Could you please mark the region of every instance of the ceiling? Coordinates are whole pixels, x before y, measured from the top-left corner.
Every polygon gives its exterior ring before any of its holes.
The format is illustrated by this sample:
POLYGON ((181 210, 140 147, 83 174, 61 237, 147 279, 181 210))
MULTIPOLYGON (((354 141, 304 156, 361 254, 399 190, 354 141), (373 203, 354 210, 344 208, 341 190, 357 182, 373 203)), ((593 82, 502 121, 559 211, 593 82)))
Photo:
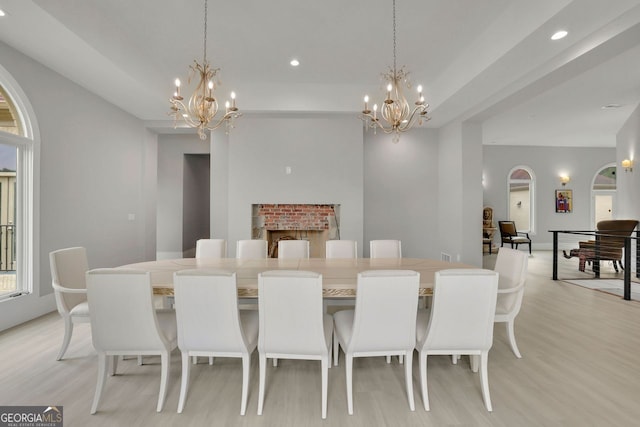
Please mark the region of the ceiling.
MULTIPOLYGON (((616 133, 640 102, 640 0, 397 0, 397 65, 407 65, 413 85, 422 84, 432 120, 424 126, 438 128, 456 119, 482 122, 484 144, 614 147, 616 133), (566 29, 570 35, 557 42, 549 39, 557 29, 566 29), (603 109, 606 104, 619 107, 603 109)), ((382 97, 380 74, 392 64, 392 9, 390 0, 327 0, 312 2, 293 0, 209 1, 207 55, 213 66, 221 68, 220 99, 234 89, 240 109, 246 113, 283 112, 316 112, 358 115, 365 93, 378 100, 382 97), (294 56, 302 64, 295 69, 288 64, 294 56)), ((8 14, 0 19, 0 40, 47 66, 162 131, 171 129, 168 100, 176 77, 186 80, 190 63, 203 57, 203 0, 0 0, 0 8, 8 14)))

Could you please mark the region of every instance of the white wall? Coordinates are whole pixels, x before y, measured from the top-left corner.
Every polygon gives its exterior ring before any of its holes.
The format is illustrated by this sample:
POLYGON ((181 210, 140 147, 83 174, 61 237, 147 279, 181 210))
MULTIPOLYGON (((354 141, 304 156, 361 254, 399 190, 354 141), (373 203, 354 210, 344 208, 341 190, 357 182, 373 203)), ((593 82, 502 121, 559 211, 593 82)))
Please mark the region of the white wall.
POLYGON ((427 129, 418 128, 408 133, 402 134, 399 143, 392 143, 392 136, 379 132, 375 135, 369 130, 364 136, 364 238, 365 242, 364 255, 369 257, 369 241, 377 239, 398 239, 402 241, 403 257, 424 257, 439 258, 437 237, 438 233, 438 196, 437 192, 438 174, 438 145, 435 131, 427 129))
POLYGON ((640 219, 640 199, 638 190, 640 187, 640 106, 638 106, 618 133, 617 136, 616 162, 618 175, 617 183, 618 187, 618 194, 630 195, 626 197, 618 197, 617 204, 618 218, 640 219), (632 159, 635 163, 632 172, 625 172, 621 166, 621 161, 625 159, 632 159), (633 193, 635 197, 629 197, 633 193))
MULTIPOLYGON (((473 124, 466 127, 465 168, 459 168, 463 155, 461 139, 443 170, 439 165, 439 144, 435 130, 418 128, 402 136, 398 144, 391 143, 391 135, 363 133, 362 124, 355 116, 312 114, 246 114, 228 135, 216 130, 211 141, 211 236, 227 239, 230 257, 235 255, 235 240, 251 238, 251 206, 260 203, 323 203, 341 205, 341 238, 358 240, 360 256, 368 256, 368 242, 373 239, 396 238, 403 241, 403 254, 408 257, 427 257, 439 259, 441 250, 439 217, 440 211, 451 229, 465 233, 467 228, 481 228, 482 194, 480 182, 481 158, 479 131, 473 124), (439 202, 438 185, 443 174, 449 176, 449 164, 455 165, 456 178, 446 181, 446 201, 452 193, 459 194, 456 208, 439 202), (467 207, 471 203, 478 206, 478 215, 473 215, 467 207), (285 173, 287 165, 292 169, 290 176, 285 173)), ((175 136, 160 136, 159 169, 171 171, 173 182, 166 182, 159 177, 159 209, 173 209, 172 219, 173 229, 162 224, 167 213, 158 213, 158 239, 159 257, 180 257, 180 247, 175 233, 180 220, 175 204, 180 202, 175 193, 181 184, 176 154, 164 155, 162 151, 176 149, 164 143, 175 140, 175 136), (169 242, 165 235, 170 228, 173 241, 169 242), (170 199, 164 199, 166 191, 173 194, 170 199)), ((478 232, 477 243, 460 237, 452 251, 464 262, 479 263, 481 259, 481 236, 478 232)), ((183 142, 180 156, 186 150, 183 142)))
POLYGON ((40 177, 39 187, 40 203, 39 263, 34 270, 34 294, 0 302, 0 330, 38 316, 54 309, 48 255, 49 251, 70 246, 85 246, 88 252, 90 267, 107 267, 145 260, 153 240, 146 237, 146 224, 150 210, 155 209, 152 192, 146 191, 156 184, 150 182, 154 173, 145 170, 145 163, 154 145, 154 135, 144 129, 142 122, 47 68, 0 42, 0 63, 13 77, 24 91, 36 114, 41 138, 40 177), (129 214, 135 215, 135 220, 129 220, 129 214))
MULTIPOLYGON (((508 188, 507 183, 509 171, 516 166, 522 165, 530 167, 535 176, 535 232, 530 234, 534 249, 552 249, 553 234, 548 230, 593 230, 591 222, 591 187, 594 175, 603 167, 615 160, 615 148, 522 147, 485 145, 483 149, 484 166, 484 205, 494 208, 494 221, 497 227, 498 221, 507 219, 508 188), (569 174, 571 180, 564 188, 573 190, 573 213, 555 213, 555 190, 563 188, 558 177, 563 173, 569 174)), ((618 200, 629 197, 627 192, 618 189, 618 200)), ((495 241, 499 246, 499 233, 495 233, 495 241)))
MULTIPOLYGON (((362 123, 353 116, 291 115, 270 115, 261 117, 246 115, 237 121, 237 127, 229 134, 227 151, 228 159, 227 167, 212 167, 212 187, 216 180, 227 181, 227 237, 230 255, 235 256, 235 240, 251 238, 251 205, 261 203, 299 203, 340 204, 341 238, 358 240, 361 249, 363 240, 363 172, 362 123), (291 168, 291 174, 284 173, 287 166, 291 168)), ((218 205, 217 211, 224 202, 224 190, 215 188, 212 203, 218 205)), ((214 154, 219 162, 225 150, 214 143, 214 154)), ((212 229, 218 229, 221 224, 212 224, 212 229)), ((224 215, 217 215, 218 219, 224 219, 224 215)))
POLYGON ((461 262, 481 267, 482 263, 482 189, 481 185, 482 175, 482 136, 480 126, 474 123, 454 122, 438 130, 439 154, 437 165, 440 178, 438 182, 439 206, 437 222, 438 226, 439 253, 436 258, 440 258, 440 252, 448 254, 453 262, 461 262))

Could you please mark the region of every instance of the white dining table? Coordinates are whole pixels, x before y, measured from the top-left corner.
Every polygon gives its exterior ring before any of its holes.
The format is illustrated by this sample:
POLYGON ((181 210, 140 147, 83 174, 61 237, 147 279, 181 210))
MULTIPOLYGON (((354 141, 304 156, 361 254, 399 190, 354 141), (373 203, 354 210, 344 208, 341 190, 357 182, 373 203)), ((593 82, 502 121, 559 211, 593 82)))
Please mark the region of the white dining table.
POLYGON ((387 258, 329 259, 320 258, 300 259, 277 259, 273 258, 259 259, 212 258, 184 258, 152 261, 124 265, 118 268, 132 268, 150 272, 154 294, 168 296, 173 295, 173 274, 179 270, 198 269, 225 270, 235 272, 239 297, 258 297, 258 273, 271 270, 289 270, 312 271, 323 275, 323 297, 328 298, 355 298, 358 273, 368 270, 413 270, 420 273, 420 296, 431 296, 435 272, 445 269, 462 268, 478 268, 470 265, 430 259, 412 258, 387 258))

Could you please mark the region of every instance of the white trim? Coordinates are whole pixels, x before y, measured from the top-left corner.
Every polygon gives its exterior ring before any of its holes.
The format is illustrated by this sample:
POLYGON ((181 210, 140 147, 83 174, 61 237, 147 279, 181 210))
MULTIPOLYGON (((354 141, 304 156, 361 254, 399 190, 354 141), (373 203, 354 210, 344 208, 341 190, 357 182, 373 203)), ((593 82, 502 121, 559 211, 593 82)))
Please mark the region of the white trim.
MULTIPOLYGON (((41 290, 36 288, 34 281, 39 275, 39 171, 40 135, 34 111, 26 95, 18 84, 8 71, 0 65, 0 83, 14 106, 19 119, 17 125, 21 127, 22 136, 0 131, 0 143, 14 146, 18 148, 17 166, 18 172, 16 197, 16 223, 20 222, 21 226, 16 228, 16 247, 18 263, 16 272, 18 281, 23 285, 18 289, 39 295, 41 290)), ((10 301, 17 301, 24 297, 17 297, 10 301)))
POLYGON ((617 183, 618 170, 617 166, 615 162, 611 162, 603 166, 597 170, 593 177, 591 181, 590 192, 590 223, 594 230, 596 229, 595 220, 595 195, 606 195, 610 194, 613 195, 612 206, 612 218, 615 218, 616 212, 617 183), (596 177, 604 170, 611 167, 616 168, 616 190, 596 190, 594 189, 596 177))
POLYGON ((536 235, 536 220, 535 213, 536 209, 535 202, 536 198, 535 189, 536 176, 531 167, 524 165, 518 165, 510 169, 507 175, 506 186, 507 198, 506 196, 507 204, 506 202, 507 210, 507 219, 511 219, 510 212, 510 184, 520 182, 524 183, 529 182, 529 201, 530 205, 529 220, 529 230, 519 230, 517 231, 527 232, 533 235, 536 235), (511 179, 511 174, 519 168, 528 172, 531 178, 530 180, 511 179))

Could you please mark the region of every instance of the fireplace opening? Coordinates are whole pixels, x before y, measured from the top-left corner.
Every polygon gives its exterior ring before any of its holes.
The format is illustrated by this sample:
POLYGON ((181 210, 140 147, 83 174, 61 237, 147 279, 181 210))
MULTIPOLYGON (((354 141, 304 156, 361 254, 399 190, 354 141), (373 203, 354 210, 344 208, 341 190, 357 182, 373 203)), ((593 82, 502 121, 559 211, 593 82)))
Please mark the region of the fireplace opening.
POLYGON ((277 242, 284 239, 289 240, 293 239, 308 240, 310 248, 310 257, 317 258, 325 258, 325 241, 340 238, 339 227, 339 213, 340 205, 334 204, 253 204, 252 209, 252 238, 268 240, 269 257, 277 258, 277 242))

